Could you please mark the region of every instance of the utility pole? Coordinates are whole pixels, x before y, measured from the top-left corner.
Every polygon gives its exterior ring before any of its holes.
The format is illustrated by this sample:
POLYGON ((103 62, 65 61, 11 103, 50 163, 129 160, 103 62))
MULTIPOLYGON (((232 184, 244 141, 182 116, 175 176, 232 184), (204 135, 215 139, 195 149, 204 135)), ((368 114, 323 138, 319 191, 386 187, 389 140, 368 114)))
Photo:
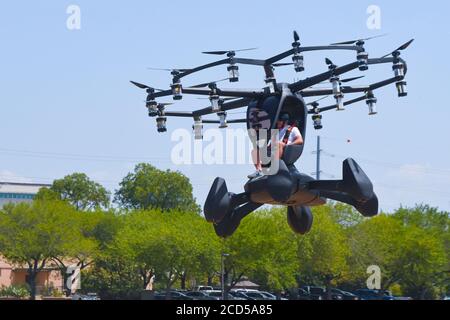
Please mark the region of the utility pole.
POLYGON ((321 154, 320 143, 320 136, 317 136, 317 143, 316 160, 316 180, 320 180, 320 172, 321 174, 320 167, 320 158, 321 154))
POLYGON ((316 151, 311 152, 316 155, 316 171, 310 174, 315 175, 316 179, 316 180, 320 180, 322 174, 334 178, 334 175, 325 173, 321 169, 321 156, 324 155, 334 158, 336 156, 334 155, 329 153, 321 148, 321 137, 317 135, 317 147, 316 151))

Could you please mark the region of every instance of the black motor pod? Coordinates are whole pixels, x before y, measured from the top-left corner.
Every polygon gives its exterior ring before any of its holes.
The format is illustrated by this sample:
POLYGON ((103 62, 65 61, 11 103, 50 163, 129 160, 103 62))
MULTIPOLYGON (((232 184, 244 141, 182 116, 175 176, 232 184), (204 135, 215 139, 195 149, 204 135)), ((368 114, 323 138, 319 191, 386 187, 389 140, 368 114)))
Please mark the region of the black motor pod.
POLYGON ((379 208, 379 204, 378 199, 375 193, 373 193, 372 197, 368 200, 362 203, 357 203, 354 205, 357 210, 365 217, 373 217, 377 215, 378 213, 379 208))
POLYGON ((287 217, 288 223, 291 228, 294 232, 299 234, 304 235, 310 231, 312 226, 313 220, 313 216, 310 208, 305 206, 297 206, 293 207, 288 207, 287 217))
POLYGON ((204 214, 207 221, 213 223, 218 223, 225 217, 227 213, 230 208, 231 196, 227 188, 226 183, 224 179, 217 177, 214 181, 204 205, 204 214))
POLYGON ((278 202, 286 202, 291 196, 293 188, 293 182, 289 171, 286 165, 283 160, 279 160, 279 169, 276 175, 267 175, 267 183, 266 185, 267 191, 274 200, 278 202))
POLYGON ((372 198, 373 194, 373 186, 370 180, 364 172, 359 166, 353 159, 349 158, 343 162, 343 181, 342 190, 352 196, 355 200, 360 201, 366 201, 372 198))

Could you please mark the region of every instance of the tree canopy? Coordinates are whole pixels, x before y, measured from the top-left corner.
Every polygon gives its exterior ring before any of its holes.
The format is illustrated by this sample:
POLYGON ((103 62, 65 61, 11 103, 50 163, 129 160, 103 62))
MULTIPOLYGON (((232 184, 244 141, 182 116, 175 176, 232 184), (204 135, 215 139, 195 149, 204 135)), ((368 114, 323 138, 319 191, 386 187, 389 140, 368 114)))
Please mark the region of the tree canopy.
POLYGON ((91 210, 109 207, 110 199, 110 193, 101 185, 89 179, 87 175, 83 173, 74 173, 63 178, 55 180, 49 189, 45 188, 41 189, 37 196, 38 199, 45 199, 49 200, 53 199, 57 199, 69 202, 72 205, 78 210, 91 210))
POLYGON ((142 163, 135 166, 134 172, 128 174, 120 183, 120 187, 115 193, 114 201, 123 208, 130 209, 159 209, 163 211, 178 210, 200 212, 199 206, 196 203, 192 193, 192 186, 188 178, 179 172, 170 170, 162 171, 149 164, 142 163))

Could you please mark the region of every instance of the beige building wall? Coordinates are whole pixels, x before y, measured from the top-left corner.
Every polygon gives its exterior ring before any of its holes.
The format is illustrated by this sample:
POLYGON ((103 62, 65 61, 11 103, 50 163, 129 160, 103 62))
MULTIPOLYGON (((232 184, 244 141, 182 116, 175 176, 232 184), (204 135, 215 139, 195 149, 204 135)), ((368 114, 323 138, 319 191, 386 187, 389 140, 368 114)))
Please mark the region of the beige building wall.
MULTIPOLYGON (((8 287, 12 285, 22 285, 26 284, 26 280, 27 272, 26 268, 16 267, 18 266, 13 266, 7 262, 4 258, 0 256, 0 287, 4 286, 8 287)), ((37 282, 38 292, 46 287, 53 287, 57 289, 62 290, 64 286, 63 278, 59 269, 48 268, 40 272, 37 277, 37 282)))

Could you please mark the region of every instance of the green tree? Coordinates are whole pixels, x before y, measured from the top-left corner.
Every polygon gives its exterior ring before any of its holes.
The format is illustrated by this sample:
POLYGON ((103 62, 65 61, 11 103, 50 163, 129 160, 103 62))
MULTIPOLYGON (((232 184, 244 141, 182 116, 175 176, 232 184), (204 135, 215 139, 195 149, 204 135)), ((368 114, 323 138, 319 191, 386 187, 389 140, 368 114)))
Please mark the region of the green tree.
MULTIPOLYGON (((69 243, 64 250, 64 256, 55 256, 52 259, 60 269, 64 279, 64 284, 66 287, 66 281, 69 275, 67 271, 69 267, 74 265, 82 271, 93 264, 95 260, 103 256, 103 252, 114 239, 120 225, 120 219, 112 212, 95 211, 89 214, 77 211, 72 213, 71 217, 75 222, 77 230, 81 231, 81 236, 76 245, 69 243)), ((69 288, 65 287, 67 294, 71 293, 69 288)))
POLYGON ((17 266, 26 266, 29 282, 31 299, 35 299, 36 295, 36 278, 39 272, 51 264, 53 258, 57 257, 61 259, 66 256, 68 251, 77 246, 83 239, 79 226, 74 216, 74 209, 70 206, 63 202, 49 201, 36 201, 31 204, 6 205, 0 212, 0 252, 8 261, 17 266))
POLYGON ((449 272, 446 268, 448 264, 444 243, 441 238, 426 230, 414 226, 410 226, 406 228, 403 236, 401 248, 395 266, 401 275, 399 282, 404 293, 411 296, 416 299, 432 299, 436 298, 436 292, 444 283, 449 281, 449 272))
MULTIPOLYGON (((213 272, 217 272, 220 260, 220 244, 211 227, 202 217, 195 213, 171 211, 169 215, 159 210, 147 210, 145 211, 133 211, 121 216, 122 223, 113 241, 109 244, 101 257, 94 264, 92 272, 87 272, 90 287, 97 286, 97 291, 107 294, 108 285, 114 286, 112 293, 121 297, 130 296, 131 292, 138 292, 147 288, 153 277, 156 279, 154 285, 168 293, 177 282, 181 281, 184 287, 187 278, 204 277, 213 272), (124 285, 125 292, 118 289, 121 284, 119 275, 124 273, 128 273, 127 279, 132 282, 128 285, 124 285), (101 278, 95 280, 94 275, 101 278)), ((110 293, 108 297, 112 297, 110 293)))
POLYGON ((402 249, 402 239, 404 236, 404 230, 401 223, 390 216, 385 214, 365 220, 350 230, 348 236, 352 255, 348 258, 351 269, 350 274, 348 277, 351 281, 359 286, 365 287, 368 275, 366 272, 368 267, 374 265, 380 267, 382 277, 381 280, 381 289, 387 290, 392 285, 400 280, 402 275, 401 268, 396 267, 398 260, 399 253, 402 249))
POLYGON ((65 177, 62 179, 55 180, 49 189, 42 188, 37 195, 37 199, 51 200, 56 199, 67 201, 77 209, 81 211, 98 209, 108 207, 110 202, 110 193, 101 185, 89 179, 87 175, 83 173, 75 173, 65 177))
POLYGON ((295 239, 295 235, 289 228, 287 223, 285 210, 280 208, 273 208, 269 210, 261 210, 244 219, 237 232, 231 237, 224 240, 224 252, 230 255, 225 259, 225 268, 226 282, 231 285, 227 287, 227 291, 246 276, 258 282, 265 288, 279 292, 295 284, 295 273, 297 265, 295 239))
POLYGON ((192 186, 188 178, 179 172, 170 170, 162 171, 149 164, 141 163, 135 167, 134 172, 130 173, 124 178, 120 184, 120 188, 116 191, 114 201, 123 208, 130 209, 159 209, 163 211, 178 210, 200 212, 200 208, 196 203, 192 193, 192 186))
POLYGON ((450 214, 424 204, 409 208, 401 207, 393 214, 393 218, 400 221, 405 231, 405 236, 403 240, 402 247, 399 257, 399 264, 404 271, 403 276, 400 282, 405 293, 406 294, 420 299, 433 298, 440 294, 445 294, 450 283, 450 234, 449 230, 450 224, 450 214))
POLYGON ((347 258, 351 255, 343 227, 337 222, 333 213, 333 206, 323 206, 314 209, 314 225, 310 233, 304 236, 297 237, 298 259, 300 276, 299 281, 305 283, 323 283, 327 288, 328 298, 331 298, 331 286, 337 284, 344 276, 348 269, 347 258))

